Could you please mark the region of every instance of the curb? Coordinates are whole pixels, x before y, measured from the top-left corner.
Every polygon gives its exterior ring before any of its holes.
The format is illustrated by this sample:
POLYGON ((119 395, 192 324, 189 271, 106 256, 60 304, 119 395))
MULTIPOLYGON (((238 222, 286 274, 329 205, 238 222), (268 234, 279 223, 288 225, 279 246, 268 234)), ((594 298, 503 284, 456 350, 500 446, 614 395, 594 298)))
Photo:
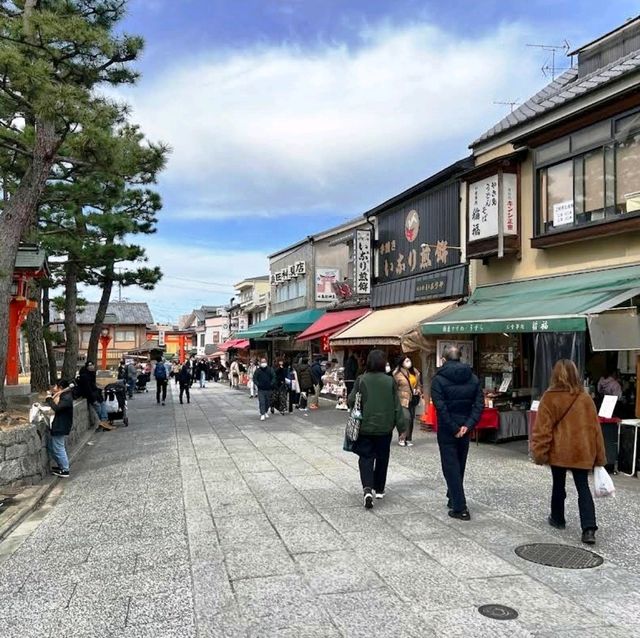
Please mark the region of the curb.
MULTIPOLYGON (((33 512, 44 502, 51 492, 62 479, 54 476, 50 476, 44 479, 42 483, 36 486, 30 486, 26 488, 15 498, 14 502, 8 509, 7 513, 0 516, 0 544, 33 512)), ((94 434, 95 430, 91 427, 82 439, 69 455, 70 462, 75 460, 84 449, 94 434)))

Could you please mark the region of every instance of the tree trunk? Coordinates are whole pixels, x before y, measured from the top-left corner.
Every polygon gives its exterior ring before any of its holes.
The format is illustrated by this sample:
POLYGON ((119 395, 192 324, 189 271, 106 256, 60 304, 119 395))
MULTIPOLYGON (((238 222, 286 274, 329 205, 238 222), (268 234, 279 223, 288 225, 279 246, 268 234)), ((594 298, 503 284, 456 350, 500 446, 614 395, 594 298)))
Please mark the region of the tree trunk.
POLYGON ((42 194, 61 141, 56 134, 53 123, 39 121, 36 125, 36 136, 32 161, 22 178, 18 187, 5 206, 0 218, 0 411, 7 409, 4 393, 7 354, 12 275, 22 232, 33 224, 39 200, 42 194))
POLYGON ((26 322, 26 330, 29 349, 30 371, 30 376, 31 390, 34 392, 42 392, 47 390, 49 386, 49 374, 47 358, 44 343, 42 316, 40 311, 41 303, 40 299, 41 295, 41 290, 39 285, 31 280, 29 285, 28 298, 37 302, 38 306, 27 315, 26 322))
POLYGON ((48 281, 42 285, 42 317, 44 329, 44 337, 49 369, 49 378, 52 385, 57 381, 58 375, 56 359, 52 336, 50 312, 49 285, 48 281))
POLYGON ((78 269, 77 263, 73 259, 69 259, 65 266, 65 304, 64 308, 65 344, 65 349, 62 372, 62 378, 70 380, 75 378, 77 370, 79 347, 79 343, 77 323, 77 291, 78 269))
POLYGON ((94 325, 92 326, 87 354, 87 360, 92 361, 97 363, 99 339, 101 332, 103 322, 107 312, 114 281, 114 263, 109 263, 104 270, 104 278, 101 297, 99 303, 95 319, 94 325))

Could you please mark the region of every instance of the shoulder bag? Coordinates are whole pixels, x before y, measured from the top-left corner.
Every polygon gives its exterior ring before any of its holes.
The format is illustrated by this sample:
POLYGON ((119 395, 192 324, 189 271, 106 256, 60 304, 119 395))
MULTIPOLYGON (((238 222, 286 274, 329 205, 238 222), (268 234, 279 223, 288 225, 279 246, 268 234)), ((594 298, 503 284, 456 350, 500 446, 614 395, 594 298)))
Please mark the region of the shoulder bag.
POLYGON ((362 395, 359 390, 360 384, 358 380, 358 389, 355 395, 355 400, 353 409, 350 411, 345 430, 345 438, 349 441, 354 442, 358 440, 360 428, 362 420, 362 395))

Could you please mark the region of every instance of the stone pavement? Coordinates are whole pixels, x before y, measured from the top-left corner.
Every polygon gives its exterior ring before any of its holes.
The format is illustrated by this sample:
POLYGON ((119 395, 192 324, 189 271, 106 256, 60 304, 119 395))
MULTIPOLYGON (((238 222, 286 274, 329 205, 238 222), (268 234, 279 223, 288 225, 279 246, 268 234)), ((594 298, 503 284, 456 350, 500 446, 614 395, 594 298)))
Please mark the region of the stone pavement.
POLYGON ((131 400, 131 428, 96 435, 93 444, 49 503, 0 545, 0 634, 3 638, 39 636, 150 638, 223 637, 486 637, 610 638, 640 636, 640 579, 635 558, 625 570, 626 549, 638 545, 637 490, 632 479, 618 481, 621 493, 616 502, 599 503, 602 542, 597 548, 610 560, 592 570, 561 570, 528 563, 515 556, 514 546, 528 542, 576 542, 579 533, 573 516, 565 533, 544 526, 549 488, 547 474, 516 454, 490 446, 473 447, 469 471, 472 519, 468 524, 448 518, 433 435, 420 434, 414 449, 393 448, 387 497, 370 512, 362 509, 356 457, 341 451, 343 413, 328 409, 258 421, 256 404, 244 393, 213 384, 193 391, 191 405, 178 405, 174 388, 167 407, 157 406, 151 392, 131 400), (516 621, 495 621, 480 616, 476 607, 488 603, 508 604, 520 613, 516 621))

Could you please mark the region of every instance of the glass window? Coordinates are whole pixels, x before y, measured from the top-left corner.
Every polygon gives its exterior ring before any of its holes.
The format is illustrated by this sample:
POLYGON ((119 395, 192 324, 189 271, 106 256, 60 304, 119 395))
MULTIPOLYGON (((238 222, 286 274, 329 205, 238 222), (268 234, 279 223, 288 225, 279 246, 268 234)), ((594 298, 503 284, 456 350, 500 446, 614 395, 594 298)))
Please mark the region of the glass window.
POLYGON ((116 330, 115 337, 116 342, 135 342, 135 330, 116 330))
POLYGON ((90 330, 85 330, 81 331, 81 342, 82 346, 88 346, 89 344, 91 332, 90 330))
POLYGON ((545 215, 546 229, 573 223, 573 191, 574 187, 573 180, 573 161, 570 160, 544 169, 543 189, 543 197, 545 204, 545 215))
POLYGON ((615 163, 616 167, 616 211, 621 214, 640 210, 640 132, 627 137, 624 141, 618 142, 616 149, 615 163))

